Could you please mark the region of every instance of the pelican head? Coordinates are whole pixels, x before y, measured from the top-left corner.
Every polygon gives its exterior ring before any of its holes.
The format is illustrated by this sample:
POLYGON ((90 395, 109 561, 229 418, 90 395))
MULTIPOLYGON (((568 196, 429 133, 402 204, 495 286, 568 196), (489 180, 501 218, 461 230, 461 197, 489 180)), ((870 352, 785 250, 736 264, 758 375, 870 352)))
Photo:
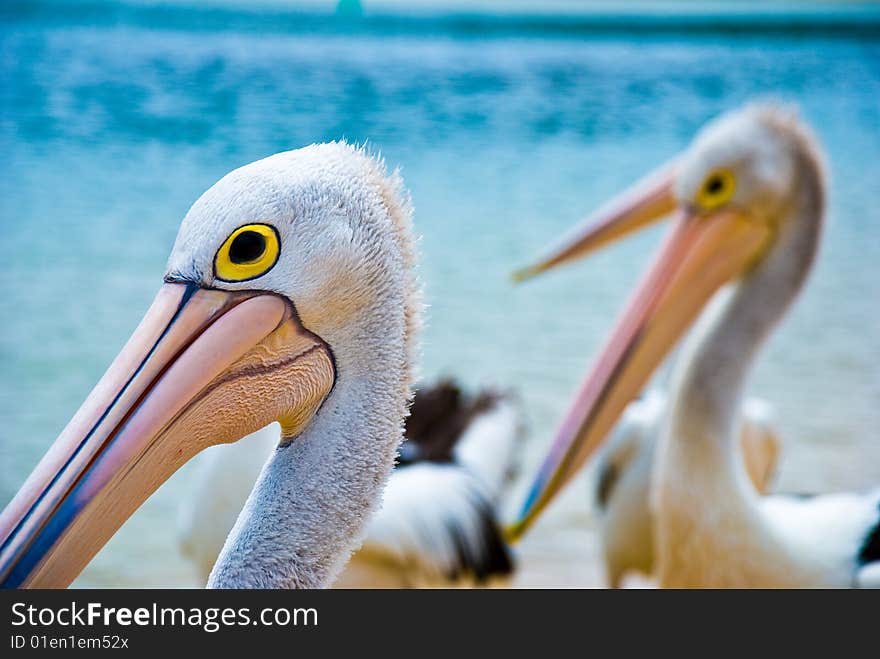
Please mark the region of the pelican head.
POLYGON ((521 280, 578 258, 668 216, 673 225, 664 244, 623 313, 559 429, 555 442, 533 485, 519 521, 509 531, 514 539, 523 533, 559 490, 575 475, 608 434, 627 405, 633 399, 715 293, 724 285, 752 278, 757 271, 776 270, 775 284, 782 285, 779 279, 791 279, 783 288, 798 287, 813 256, 817 240, 798 240, 803 205, 823 209, 822 166, 814 140, 793 114, 775 106, 753 105, 718 118, 699 133, 684 154, 665 165, 600 210, 544 258, 515 275, 521 280))
POLYGON ((185 462, 208 445, 235 441, 277 420, 282 429, 279 447, 263 474, 262 497, 290 498, 286 505, 265 503, 256 488, 254 506, 265 505, 265 520, 242 520, 238 548, 263 576, 249 581, 233 549, 227 557, 225 578, 218 585, 322 585, 355 544, 392 465, 409 392, 415 327, 419 309, 413 268, 409 204, 396 177, 387 177, 381 164, 357 148, 333 142, 275 155, 230 172, 200 197, 184 218, 168 263, 163 285, 136 331, 0 518, 0 581, 7 587, 55 587, 68 585, 136 508, 185 462))

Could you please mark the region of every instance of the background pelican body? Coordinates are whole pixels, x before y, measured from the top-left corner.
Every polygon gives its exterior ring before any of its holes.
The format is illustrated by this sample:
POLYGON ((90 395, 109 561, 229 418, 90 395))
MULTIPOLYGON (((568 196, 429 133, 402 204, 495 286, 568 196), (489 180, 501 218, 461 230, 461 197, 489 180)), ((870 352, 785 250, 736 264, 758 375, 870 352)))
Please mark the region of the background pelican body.
MULTIPOLYGON (((655 575, 655 563, 653 510, 649 500, 658 438, 663 429, 667 406, 666 396, 658 390, 651 390, 642 398, 631 403, 598 457, 595 501, 599 514, 599 530, 608 583, 613 587, 621 587, 628 572, 637 572, 647 576, 655 575)), ((769 492, 776 474, 782 445, 774 426, 769 404, 761 399, 746 399, 743 408, 743 418, 738 448, 742 453, 744 466, 750 482, 761 495, 769 492)))

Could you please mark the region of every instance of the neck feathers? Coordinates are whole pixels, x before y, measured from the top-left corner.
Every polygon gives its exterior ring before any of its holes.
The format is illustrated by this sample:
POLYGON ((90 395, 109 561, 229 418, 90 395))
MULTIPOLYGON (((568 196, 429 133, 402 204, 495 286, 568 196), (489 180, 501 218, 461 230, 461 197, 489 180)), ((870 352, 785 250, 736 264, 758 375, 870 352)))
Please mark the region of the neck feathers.
POLYGON ((786 129, 794 132, 793 146, 797 165, 797 174, 784 216, 776 218, 778 232, 768 254, 725 294, 720 294, 703 316, 687 342, 674 376, 674 411, 671 434, 685 441, 712 439, 726 448, 719 457, 729 460, 737 431, 744 388, 757 354, 802 288, 815 260, 824 224, 825 192, 822 162, 814 143, 799 125, 789 124, 786 129))
POLYGON ((662 434, 655 468, 652 495, 656 512, 655 538, 657 545, 658 574, 662 585, 683 585, 706 582, 705 561, 701 560, 709 552, 735 551, 744 556, 769 551, 769 545, 753 546, 750 539, 770 537, 757 508, 756 491, 749 481, 737 442, 744 388, 756 356, 801 289, 815 259, 822 232, 825 198, 821 161, 811 139, 795 126, 797 175, 784 216, 778 218, 778 235, 763 260, 728 290, 717 296, 690 336, 673 376, 670 416, 662 434), (715 544, 721 537, 723 546, 715 544))

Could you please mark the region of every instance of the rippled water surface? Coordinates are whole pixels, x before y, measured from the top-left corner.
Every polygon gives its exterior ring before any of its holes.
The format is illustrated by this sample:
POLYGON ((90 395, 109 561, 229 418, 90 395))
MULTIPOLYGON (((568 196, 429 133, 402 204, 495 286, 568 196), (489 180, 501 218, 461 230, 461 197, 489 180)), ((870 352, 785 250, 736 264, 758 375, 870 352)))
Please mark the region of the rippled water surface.
MULTIPOLYGON (((636 37, 617 30, 550 31, 507 29, 484 36, 480 30, 377 30, 326 21, 306 30, 292 17, 263 30, 231 11, 225 20, 125 13, 94 20, 74 12, 7 12, 0 23, 0 145, 0 221, 3 227, 0 361, 0 504, 7 502, 128 336, 156 291, 180 219, 198 195, 228 170, 269 154, 331 138, 367 142, 402 172, 414 198, 430 309, 424 344, 425 374, 451 373, 470 383, 496 382, 521 391, 532 429, 522 472, 529 476, 570 396, 660 234, 644 234, 588 261, 516 289, 507 274, 607 196, 679 150, 706 119, 760 95, 797 102, 826 146, 833 178, 828 236, 808 289, 765 353, 751 389, 774 402, 787 447, 779 487, 806 491, 864 487, 880 482, 880 210, 880 44, 872 34, 641 31, 636 37)), ((79 581, 86 585, 190 583, 192 577, 174 550, 174 509, 186 492, 186 469, 158 492, 99 555, 79 581)), ((581 478, 522 547, 522 584, 594 584, 598 580, 586 480, 581 478)), ((511 495, 511 510, 522 493, 521 483, 511 495)))

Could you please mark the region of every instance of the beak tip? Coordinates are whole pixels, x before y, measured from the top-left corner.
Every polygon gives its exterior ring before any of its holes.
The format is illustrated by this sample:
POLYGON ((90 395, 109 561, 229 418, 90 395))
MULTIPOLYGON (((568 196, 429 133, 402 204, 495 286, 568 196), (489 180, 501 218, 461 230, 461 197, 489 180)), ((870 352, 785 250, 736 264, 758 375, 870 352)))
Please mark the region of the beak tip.
POLYGON ((503 536, 505 540, 509 545, 513 545, 520 541, 531 526, 533 519, 532 515, 528 514, 524 514, 519 516, 515 521, 507 525, 503 529, 503 536))
POLYGON ((515 270, 511 275, 511 279, 514 284, 519 284, 539 274, 541 270, 535 266, 529 266, 515 270))
POLYGON ((510 545, 516 544, 521 538, 525 530, 521 520, 508 525, 503 530, 503 536, 506 543, 510 545))

